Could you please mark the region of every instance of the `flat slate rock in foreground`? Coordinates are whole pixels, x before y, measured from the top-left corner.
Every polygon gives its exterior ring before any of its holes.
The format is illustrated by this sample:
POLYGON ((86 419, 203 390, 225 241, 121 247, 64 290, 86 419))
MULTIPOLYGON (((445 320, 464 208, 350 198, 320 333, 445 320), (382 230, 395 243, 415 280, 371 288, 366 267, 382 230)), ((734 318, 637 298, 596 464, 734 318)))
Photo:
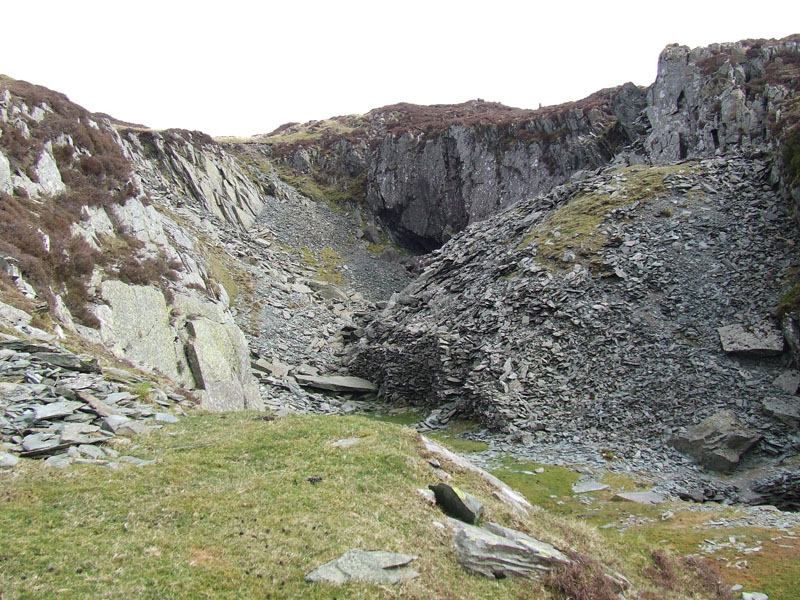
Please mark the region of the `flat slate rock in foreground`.
POLYGON ((467 570, 491 578, 503 578, 509 576, 517 576, 531 578, 537 577, 554 566, 571 563, 570 559, 563 553, 551 545, 531 537, 521 532, 490 523, 484 528, 472 526, 453 519, 448 519, 455 532, 453 542, 457 552, 459 563, 467 570))
POLYGON ((738 354, 758 357, 776 355, 784 351, 784 336, 778 327, 766 320, 749 326, 737 324, 717 328, 723 349, 727 353, 738 354))
POLYGON ((298 383, 304 386, 333 391, 350 392, 372 392, 377 390, 377 386, 367 380, 358 377, 348 376, 321 376, 303 375, 299 374, 295 376, 298 383))
POLYGON ((435 495, 437 504, 448 514, 470 524, 476 524, 481 518, 484 511, 484 507, 479 501, 469 494, 453 486, 443 483, 439 483, 428 487, 435 495))
POLYGON ((405 579, 417 578, 419 573, 407 566, 418 556, 380 551, 367 551, 355 549, 347 552, 340 557, 316 568, 305 577, 305 582, 325 582, 337 584, 341 584, 354 580, 366 581, 381 584, 395 584, 405 579))

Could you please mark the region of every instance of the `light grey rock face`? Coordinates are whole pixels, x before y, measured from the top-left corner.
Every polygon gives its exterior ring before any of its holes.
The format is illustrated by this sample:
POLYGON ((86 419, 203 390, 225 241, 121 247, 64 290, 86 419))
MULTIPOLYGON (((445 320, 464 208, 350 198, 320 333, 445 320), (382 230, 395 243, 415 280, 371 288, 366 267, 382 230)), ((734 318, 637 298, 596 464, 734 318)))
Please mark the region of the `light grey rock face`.
POLYGON ((457 554, 459 563, 468 571, 491 578, 500 578, 511 576, 537 578, 552 567, 570 563, 569 558, 562 552, 551 545, 531 537, 521 532, 509 529, 493 523, 480 528, 451 519, 449 521, 455 532, 453 540, 457 554))
POLYGON ((145 187, 157 196, 156 200, 173 208, 178 207, 185 203, 197 205, 214 215, 242 229, 248 229, 253 223, 263 206, 259 191, 232 157, 208 137, 189 132, 141 132, 130 130, 122 132, 121 141, 126 154, 133 164, 137 176, 145 187))
POLYGON ((785 345, 783 336, 779 328, 769 321, 763 321, 749 325, 736 324, 720 327, 718 331, 723 350, 727 353, 758 357, 776 355, 783 352, 785 345))
POLYGON ((780 84, 756 81, 767 76, 767 67, 781 52, 798 53, 798 43, 789 39, 750 45, 746 42, 713 45, 706 48, 696 48, 674 45, 667 47, 660 56, 656 81, 648 92, 647 112, 652 128, 646 144, 654 161, 664 162, 728 151, 735 147, 746 148, 772 141, 768 120, 790 95, 790 90, 780 84))
POLYGON ((105 345, 118 357, 127 359, 156 370, 176 381, 181 381, 178 371, 178 356, 176 352, 176 333, 170 325, 169 311, 163 293, 154 287, 129 285, 119 281, 108 280, 102 283, 101 288, 102 299, 107 303, 98 307, 96 313, 101 322, 100 335, 105 345))
POLYGON ((700 424, 673 438, 670 442, 676 449, 689 455, 705 467, 712 470, 724 472, 730 472, 736 468, 742 456, 759 441, 760 435, 744 427, 737 419, 733 411, 723 411, 706 419, 700 424))
POLYGON ((411 579, 418 577, 418 573, 407 565, 418 558, 413 555, 402 554, 379 551, 367 551, 357 549, 349 551, 340 557, 315 569, 306 576, 305 580, 310 583, 319 582, 325 582, 335 584, 342 584, 353 580, 370 582, 380 584, 396 584, 404 580, 411 579))
POLYGON ((187 344, 187 355, 196 386, 201 390, 202 405, 209 410, 218 411, 250 409, 261 410, 263 406, 255 381, 251 373, 248 346, 243 334, 233 323, 219 323, 207 318, 199 318, 188 321, 187 326, 190 335, 187 344))
POLYGON ((0 192, 5 193, 10 193, 13 189, 13 185, 11 175, 10 164, 7 157, 0 150, 0 192))

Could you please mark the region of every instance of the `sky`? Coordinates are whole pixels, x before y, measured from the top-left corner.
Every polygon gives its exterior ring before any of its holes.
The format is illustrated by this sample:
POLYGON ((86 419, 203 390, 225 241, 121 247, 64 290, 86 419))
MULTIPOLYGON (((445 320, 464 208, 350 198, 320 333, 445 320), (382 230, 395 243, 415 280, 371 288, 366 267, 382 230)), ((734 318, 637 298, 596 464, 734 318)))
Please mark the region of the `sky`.
POLYGON ((800 31, 800 4, 797 0, 760 2, 681 0, 655 3, 620 1, 401 0, 396 2, 343 0, 315 1, 308 0, 138 1, 4 0, 1 13, 4 24, 0 45, 0 73, 58 90, 91 111, 160 129, 174 127, 203 131, 214 136, 246 136, 269 132, 282 124, 363 112, 400 101, 421 104, 457 103, 480 98, 526 109, 577 100, 599 89, 629 82, 647 86, 655 80, 659 52, 670 42, 694 47, 749 38, 780 38, 800 31))

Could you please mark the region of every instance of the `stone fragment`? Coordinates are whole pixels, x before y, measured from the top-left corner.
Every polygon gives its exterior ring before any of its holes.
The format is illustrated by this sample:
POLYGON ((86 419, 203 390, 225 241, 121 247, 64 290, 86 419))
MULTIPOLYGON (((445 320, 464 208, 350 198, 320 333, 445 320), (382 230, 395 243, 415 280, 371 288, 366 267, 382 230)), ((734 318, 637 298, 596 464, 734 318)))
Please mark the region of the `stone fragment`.
POLYGON ((784 351, 784 338, 779 328, 767 320, 750 325, 735 324, 718 328, 718 332, 723 349, 727 353, 738 354, 757 357, 776 355, 784 351))
POLYGON ((623 492, 617 493, 614 497, 614 499, 624 500, 640 504, 644 504, 655 505, 663 503, 665 499, 663 495, 650 491, 644 492, 623 492))
POLYGON ((98 426, 90 425, 79 423, 67 423, 64 427, 61 433, 61 444, 90 444, 104 441, 109 438, 100 432, 98 426))
POLYGON ((105 398, 104 402, 108 404, 116 404, 122 401, 134 399, 138 397, 128 392, 117 392, 108 394, 105 398))
POLYGON ((122 425, 130 421, 130 418, 122 415, 110 415, 104 419, 101 425, 101 429, 108 432, 112 433, 116 433, 117 429, 122 425))
POLYGON ((669 443, 678 450, 691 456, 699 463, 708 469, 724 472, 731 472, 738 464, 742 456, 760 440, 760 435, 747 429, 737 420, 733 411, 727 410, 715 414, 707 418, 703 422, 672 438, 669 443))
POLYGON ((743 592, 740 600, 769 600, 769 596, 766 594, 758 592, 743 592))
POLYGON ((456 487, 441 482, 428 488, 435 494, 437 504, 447 513, 469 524, 474 524, 478 522, 483 515, 484 509, 483 505, 474 497, 456 487))
POLYGON ((153 416, 155 421, 161 423, 168 423, 170 424, 179 422, 179 418, 169 413, 157 413, 153 416))
POLYGON ((773 382, 774 385, 789 394, 795 395, 800 385, 800 372, 794 370, 790 370, 783 373, 776 378, 773 382))
POLYGON ((115 434, 119 436, 131 437, 144 434, 148 432, 148 428, 146 424, 140 421, 130 420, 119 425, 116 429, 115 434))
POLYGON ((299 384, 308 387, 341 392, 373 392, 377 390, 376 385, 362 378, 350 376, 316 376, 299 374, 294 377, 299 384))
POLYGON ((34 419, 38 420, 53 419, 63 417, 70 415, 83 406, 83 403, 71 401, 63 401, 59 402, 54 402, 37 406, 34 409, 34 419))
POLYGON ((110 406, 104 402, 98 399, 84 390, 82 391, 76 391, 77 397, 78 397, 91 407, 92 411, 102 417, 107 417, 112 415, 119 414, 116 408, 110 406))
POLYGON ((71 465, 74 459, 66 454, 59 454, 57 455, 51 456, 45 459, 44 463, 52 467, 59 468, 63 468, 67 467, 71 465))
POLYGON ((381 551, 367 551, 355 549, 347 552, 338 558, 318 567, 305 576, 305 581, 310 583, 317 582, 326 582, 336 584, 342 584, 353 580, 364 581, 380 584, 395 584, 404 580, 418 577, 418 573, 407 566, 418 557, 411 555, 387 552, 381 551))
POLYGON ((41 432, 40 433, 30 434, 24 437, 22 441, 22 447, 27 452, 36 452, 56 448, 60 443, 60 438, 54 434, 41 432))
POLYGON ((572 489, 574 493, 588 493, 600 491, 604 490, 609 489, 609 486, 601 483, 594 480, 586 480, 577 482, 572 485, 572 489))
POLYGON ((255 361, 251 361, 251 366, 255 369, 264 373, 267 373, 276 378, 281 378, 286 377, 291 369, 288 365, 276 362, 269 362, 260 358, 255 361))
POLYGON ((100 448, 96 446, 89 444, 83 444, 78 446, 77 447, 77 451, 83 455, 95 459, 104 459, 106 456, 105 452, 100 448))
POLYGON ((341 439, 336 441, 331 444, 333 447, 342 449, 351 447, 359 443, 363 438, 347 438, 345 439, 341 439))
POLYGON ((797 426, 800 422, 800 398, 785 399, 775 398, 769 398, 762 401, 762 405, 765 413, 790 425, 797 426))
POLYGON ((83 357, 72 354, 60 352, 38 352, 31 355, 35 358, 52 366, 84 373, 100 373, 101 371, 97 358, 83 357))
POLYGON ((472 526, 450 518, 449 523, 455 531, 453 541, 458 557, 459 562, 466 570, 491 578, 503 578, 509 576, 517 576, 531 578, 537 578, 545 571, 552 567, 572 562, 565 554, 551 545, 514 530, 492 523, 483 528, 472 526))
POLYGON ((14 467, 18 463, 20 459, 16 456, 12 454, 4 452, 0 452, 0 468, 9 468, 14 467))

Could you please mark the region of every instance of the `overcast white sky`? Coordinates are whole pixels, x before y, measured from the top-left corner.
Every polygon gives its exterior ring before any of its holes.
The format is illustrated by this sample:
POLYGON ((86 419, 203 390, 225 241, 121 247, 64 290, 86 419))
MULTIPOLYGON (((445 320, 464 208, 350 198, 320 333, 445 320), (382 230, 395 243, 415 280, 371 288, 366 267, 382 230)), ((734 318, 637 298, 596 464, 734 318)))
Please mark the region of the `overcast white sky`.
POLYGON ((56 89, 90 110, 158 128, 177 127, 202 130, 213 135, 249 135, 271 131, 282 123, 364 112, 372 108, 403 101, 424 104, 461 102, 478 97, 528 109, 578 99, 600 89, 629 81, 648 86, 655 79, 658 55, 666 44, 676 42, 692 46, 750 38, 778 38, 800 32, 800 0, 758 2, 685 0, 658 2, 550 0, 546 2, 401 0, 394 2, 344 0, 316 1, 136 1, 4 0, 0 14, 4 23, 0 46, 0 73, 56 89))

